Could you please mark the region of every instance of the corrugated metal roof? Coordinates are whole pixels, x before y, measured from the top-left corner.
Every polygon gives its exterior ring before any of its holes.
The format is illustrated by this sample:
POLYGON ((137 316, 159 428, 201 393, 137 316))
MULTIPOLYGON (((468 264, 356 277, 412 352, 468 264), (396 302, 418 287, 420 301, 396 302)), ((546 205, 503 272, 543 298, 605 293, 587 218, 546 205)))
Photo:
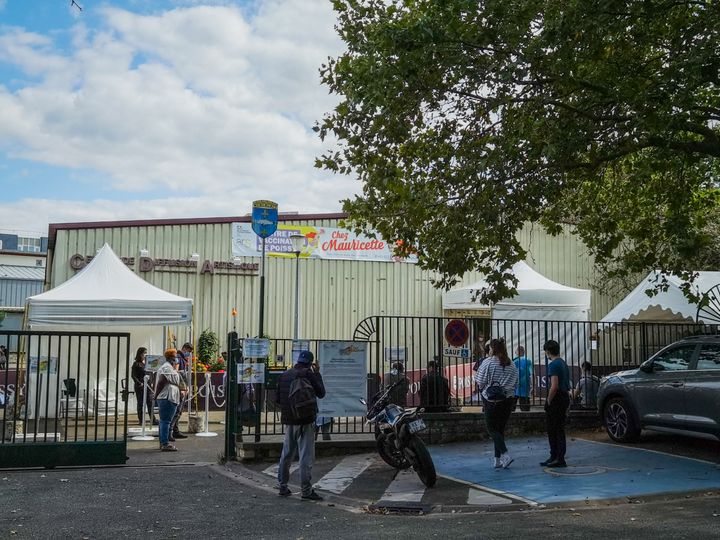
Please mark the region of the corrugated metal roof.
POLYGON ((45 267, 22 266, 18 265, 6 265, 0 264, 0 279, 32 280, 35 281, 43 281, 45 276, 45 267))

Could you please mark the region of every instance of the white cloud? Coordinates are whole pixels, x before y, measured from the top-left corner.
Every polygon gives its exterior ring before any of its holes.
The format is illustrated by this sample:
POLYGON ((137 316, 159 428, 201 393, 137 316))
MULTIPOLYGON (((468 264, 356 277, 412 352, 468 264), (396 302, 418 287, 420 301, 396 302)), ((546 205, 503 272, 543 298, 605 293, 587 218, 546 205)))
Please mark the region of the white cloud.
POLYGON ((154 15, 140 15, 114 8, 102 8, 103 26, 92 30, 79 23, 73 30, 74 49, 68 54, 59 53, 48 37, 16 29, 0 32, 0 60, 10 61, 37 81, 14 91, 0 85, 0 110, 4 111, 0 131, 0 146, 8 155, 72 169, 95 172, 102 178, 110 178, 114 190, 137 192, 137 200, 120 204, 111 200, 87 201, 30 199, 0 204, 2 225, 29 228, 28 220, 68 221, 144 217, 179 217, 177 208, 188 208, 189 215, 240 215, 249 211, 252 199, 269 198, 279 201, 282 210, 333 211, 339 209, 338 200, 349 196, 359 187, 354 181, 313 169, 313 161, 325 148, 309 127, 336 102, 319 83, 318 69, 328 56, 337 54, 342 46, 333 29, 335 19, 329 3, 315 0, 263 0, 251 20, 235 7, 213 5, 181 8, 154 15), (144 201, 142 191, 167 191, 167 199, 144 201), (184 199, 190 192, 196 199, 184 199))

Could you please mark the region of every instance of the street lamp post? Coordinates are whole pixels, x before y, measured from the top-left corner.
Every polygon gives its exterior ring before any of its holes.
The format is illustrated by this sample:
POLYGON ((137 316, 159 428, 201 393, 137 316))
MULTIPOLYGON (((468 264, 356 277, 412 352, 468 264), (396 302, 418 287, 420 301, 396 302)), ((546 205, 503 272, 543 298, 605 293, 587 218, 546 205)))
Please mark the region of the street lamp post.
POLYGON ((294 234, 290 236, 292 244, 292 250, 295 255, 296 259, 295 291, 295 303, 294 326, 294 331, 293 336, 294 340, 299 340, 299 292, 300 288, 299 263, 299 258, 301 251, 305 244, 305 236, 300 234, 294 234))

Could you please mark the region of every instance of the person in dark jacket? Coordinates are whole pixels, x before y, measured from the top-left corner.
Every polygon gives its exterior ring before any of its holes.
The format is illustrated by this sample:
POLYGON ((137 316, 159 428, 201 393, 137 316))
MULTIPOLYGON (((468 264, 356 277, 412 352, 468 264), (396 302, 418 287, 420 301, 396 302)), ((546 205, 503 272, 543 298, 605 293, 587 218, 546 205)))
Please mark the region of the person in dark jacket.
POLYGON ((445 412, 449 410, 450 394, 449 380, 440 373, 438 367, 438 362, 434 360, 427 363, 427 373, 422 377, 419 388, 421 405, 429 412, 445 412))
POLYGON ((296 418, 292 411, 290 399, 290 392, 293 382, 300 377, 307 378, 313 388, 316 398, 324 398, 325 390, 321 374, 311 367, 315 358, 310 351, 302 351, 299 355, 297 362, 293 368, 285 372, 279 377, 276 395, 276 402, 279 406, 281 411, 281 421, 284 426, 285 435, 278 472, 279 496, 288 496, 292 494, 288 487, 291 462, 297 451, 299 453, 300 471, 302 498, 315 501, 321 501, 322 497, 315 492, 312 487, 311 475, 314 462, 315 446, 315 422, 317 415, 317 404, 314 411, 301 418, 296 418))
POLYGON ((407 394, 409 390, 410 383, 404 373, 404 365, 400 362, 396 362, 389 373, 384 374, 383 385, 386 388, 395 383, 400 382, 398 386, 394 388, 390 395, 390 402, 402 407, 407 407, 407 394))
POLYGON ((146 384, 145 377, 148 374, 146 370, 146 365, 147 349, 144 347, 139 347, 136 353, 135 360, 132 365, 131 372, 137 404, 137 411, 139 423, 142 425, 143 421, 143 399, 153 426, 160 423, 155 419, 153 408, 154 394, 148 380, 146 384))

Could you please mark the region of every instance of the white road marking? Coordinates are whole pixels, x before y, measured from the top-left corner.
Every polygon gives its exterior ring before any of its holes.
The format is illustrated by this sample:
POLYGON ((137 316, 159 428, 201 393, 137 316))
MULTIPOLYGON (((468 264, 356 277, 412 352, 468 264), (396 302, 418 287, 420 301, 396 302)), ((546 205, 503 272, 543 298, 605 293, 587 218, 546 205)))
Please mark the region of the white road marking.
MULTIPOLYGON (((276 464, 269 467, 263 471, 263 473, 277 478, 279 469, 279 464, 276 464)), ((293 463, 290 467, 290 476, 299 469, 299 463, 293 463)))
POLYGON ((337 494, 342 493, 374 460, 372 455, 352 455, 345 458, 315 484, 315 488, 337 494))
POLYGON ((490 505, 509 504, 512 502, 506 498, 495 495, 487 492, 472 488, 470 487, 468 495, 467 504, 474 505, 490 505))
POLYGON ((420 502, 425 492, 425 487, 420 480, 415 472, 411 469, 399 471, 395 478, 388 487, 381 498, 382 501, 420 502))

